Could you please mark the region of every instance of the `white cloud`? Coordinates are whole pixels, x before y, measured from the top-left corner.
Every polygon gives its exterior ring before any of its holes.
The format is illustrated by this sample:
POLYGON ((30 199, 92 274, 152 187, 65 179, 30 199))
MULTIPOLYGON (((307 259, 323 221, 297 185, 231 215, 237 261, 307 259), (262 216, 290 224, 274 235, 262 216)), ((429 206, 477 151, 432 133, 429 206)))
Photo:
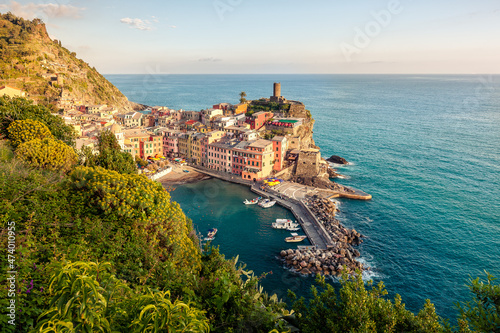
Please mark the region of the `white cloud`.
POLYGON ((170 25, 169 27, 173 29, 176 29, 178 27, 174 25, 170 25))
POLYGON ((140 30, 152 30, 152 25, 150 21, 148 20, 143 20, 136 18, 132 19, 133 18, 126 18, 121 18, 120 22, 128 25, 132 28, 134 28, 140 30))
POLYGON ((54 3, 36 4, 32 2, 23 5, 15 1, 11 1, 10 4, 6 4, 0 5, 0 10, 5 11, 10 11, 14 14, 22 17, 26 19, 32 19, 36 17, 44 19, 49 18, 61 18, 65 17, 77 19, 82 17, 81 12, 86 9, 82 7, 77 7, 70 5, 66 5, 54 3))

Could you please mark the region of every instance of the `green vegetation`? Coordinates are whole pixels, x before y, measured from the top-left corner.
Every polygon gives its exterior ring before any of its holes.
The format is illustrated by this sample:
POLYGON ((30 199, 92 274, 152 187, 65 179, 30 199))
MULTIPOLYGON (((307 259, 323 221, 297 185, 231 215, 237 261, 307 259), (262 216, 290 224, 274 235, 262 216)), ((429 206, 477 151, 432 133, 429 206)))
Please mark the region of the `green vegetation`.
POLYGON ((26 119, 28 120, 16 120, 11 123, 7 129, 9 139, 13 146, 16 147, 23 143, 36 139, 52 138, 52 134, 46 125, 36 120, 26 119))
POLYGON ((61 41, 51 40, 42 21, 38 19, 31 20, 25 20, 10 13, 0 14, 0 85, 8 85, 25 91, 40 104, 50 107, 55 107, 56 102, 59 98, 63 88, 72 93, 73 98, 85 100, 90 104, 107 104, 119 107, 129 107, 129 103, 125 96, 113 85, 81 59, 76 59, 76 52, 70 52, 67 48, 63 47, 61 41), (44 76, 44 74, 53 74, 53 77, 44 76))
POLYGON ((245 103, 247 101, 245 97, 247 96, 246 92, 242 91, 239 95, 240 95, 240 103, 245 103))
POLYGON ((264 134, 264 139, 269 140, 270 140, 276 136, 285 136, 286 134, 284 130, 272 130, 270 131, 266 131, 264 134))
POLYGON ((83 147, 79 152, 79 159, 81 165, 89 167, 95 167, 99 166, 109 170, 113 170, 123 174, 132 174, 137 173, 137 168, 133 157, 128 153, 121 151, 119 144, 114 134, 108 130, 103 130, 98 137, 98 151, 96 155, 90 147, 83 147))
POLYGON ((456 303, 460 313, 460 325, 464 327, 464 331, 467 332, 467 326, 471 326, 474 331, 481 332, 500 332, 500 285, 494 284, 495 278, 490 274, 486 272, 487 281, 482 281, 478 278, 474 279, 470 279, 468 286, 473 296, 473 300, 462 304, 456 303))
POLYGON ((28 120, 37 121, 45 125, 50 131, 55 138, 62 141, 70 146, 74 146, 75 135, 73 127, 65 124, 62 118, 54 116, 47 107, 40 105, 34 105, 33 102, 24 98, 11 98, 4 96, 0 98, 0 134, 10 139, 8 129, 12 122, 19 120, 28 120))
POLYGON ((52 170, 59 170, 65 172, 69 171, 77 161, 77 156, 73 148, 65 144, 61 141, 48 137, 44 139, 36 138, 25 142, 19 145, 15 151, 15 153, 19 159, 36 168, 52 170))

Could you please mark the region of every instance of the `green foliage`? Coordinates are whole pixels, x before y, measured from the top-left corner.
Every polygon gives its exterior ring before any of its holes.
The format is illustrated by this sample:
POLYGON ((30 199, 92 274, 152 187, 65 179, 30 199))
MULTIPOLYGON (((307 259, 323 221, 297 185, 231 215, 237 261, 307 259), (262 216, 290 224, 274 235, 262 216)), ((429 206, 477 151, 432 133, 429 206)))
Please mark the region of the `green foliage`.
POLYGON ((58 140, 55 140, 51 138, 39 139, 37 138, 23 143, 18 146, 15 152, 20 159, 34 167, 51 170, 60 170, 64 172, 70 170, 77 161, 77 156, 73 148, 58 140))
POLYGON ((135 161, 140 167, 144 167, 148 166, 148 162, 143 159, 138 155, 135 156, 135 161))
POLYGON ((195 288, 195 298, 207 312, 207 316, 210 321, 212 331, 219 332, 238 332, 245 331, 268 332, 278 323, 282 327, 285 323, 279 319, 288 312, 284 308, 284 304, 277 299, 276 295, 269 297, 258 284, 260 278, 255 277, 251 271, 245 271, 243 267, 236 268, 237 259, 227 260, 219 252, 218 248, 211 248, 204 252, 202 259, 202 268, 199 279, 195 288))
POLYGON ((9 146, 6 141, 0 141, 0 163, 6 163, 11 161, 14 157, 13 151, 12 150, 9 146))
POLYGON ((137 168, 133 158, 130 154, 122 151, 114 134, 108 130, 103 130, 98 137, 98 154, 94 155, 89 147, 83 147, 79 153, 80 157, 79 159, 81 165, 89 167, 94 167, 98 166, 124 174, 133 174, 137 173, 137 168))
POLYGON ((138 314, 131 324, 132 332, 201 332, 209 332, 209 326, 207 318, 204 316, 204 312, 197 309, 186 303, 176 300, 173 303, 170 299, 170 292, 153 292, 148 289, 148 293, 137 298, 132 301, 133 308, 132 313, 138 314))
POLYGON ((394 302, 383 297, 388 294, 381 281, 377 286, 372 286, 366 289, 359 271, 356 276, 343 275, 340 281, 342 289, 337 293, 332 285, 325 283, 324 277, 318 277, 317 281, 320 287, 320 292, 315 286, 311 287, 312 299, 306 302, 304 298, 297 300, 293 293, 289 292, 290 299, 295 300, 293 307, 297 314, 297 323, 302 332, 443 332, 444 328, 435 312, 434 306, 427 300, 422 310, 416 316, 405 308, 400 296, 396 295, 394 302))
POLYGON ((240 103, 245 103, 247 101, 245 97, 247 96, 246 92, 242 91, 239 95, 240 95, 240 103))
POLYGON ((50 302, 49 309, 43 313, 37 327, 39 333, 63 331, 100 332, 111 332, 111 326, 108 318, 113 316, 113 302, 116 302, 116 294, 123 285, 119 280, 109 274, 110 263, 103 264, 76 262, 67 265, 57 270, 51 278, 49 284, 49 293, 53 296, 50 302))
POLYGON ((0 133, 7 137, 9 134, 7 129, 14 120, 25 120, 29 119, 38 121, 46 125, 54 137, 71 146, 74 146, 75 135, 73 127, 65 124, 62 118, 52 115, 48 108, 40 105, 33 105, 33 102, 24 98, 11 98, 4 96, 0 98, 0 133))
MULTIPOLYGON (((141 246, 141 256, 145 256, 148 265, 157 265, 159 261, 165 261, 174 266, 187 267, 195 273, 200 267, 200 257, 199 252, 192 239, 188 235, 192 227, 181 210, 178 204, 170 202, 170 196, 160 183, 152 181, 141 175, 131 174, 122 174, 101 168, 77 167, 70 175, 71 187, 79 201, 97 210, 95 214, 109 216, 126 229, 136 226, 141 228, 134 230, 135 236, 144 242, 141 246)), ((136 263, 124 264, 129 276, 136 276, 144 269, 138 269, 136 263)))
POLYGON ((36 328, 38 333, 61 332, 123 332, 129 330, 134 333, 145 332, 208 332, 208 324, 204 312, 178 300, 170 301, 170 292, 153 291, 149 288, 144 295, 139 289, 134 291, 124 282, 119 280, 111 273, 112 268, 110 263, 99 264, 92 262, 74 262, 63 266, 55 264, 56 268, 50 279, 49 291, 52 298, 49 305, 49 309, 42 314, 36 328))
POLYGON ((469 325, 475 330, 479 332, 500 332, 500 285, 493 283, 497 280, 492 275, 486 272, 487 281, 483 281, 478 278, 469 280, 468 287, 473 295, 473 300, 462 304, 457 303, 457 306, 460 312, 461 324, 468 328, 469 325))
POLYGON ((52 138, 52 135, 50 131, 47 126, 37 120, 27 119, 25 120, 16 120, 11 123, 7 129, 8 135, 12 145, 16 147, 23 143, 36 139, 52 138))

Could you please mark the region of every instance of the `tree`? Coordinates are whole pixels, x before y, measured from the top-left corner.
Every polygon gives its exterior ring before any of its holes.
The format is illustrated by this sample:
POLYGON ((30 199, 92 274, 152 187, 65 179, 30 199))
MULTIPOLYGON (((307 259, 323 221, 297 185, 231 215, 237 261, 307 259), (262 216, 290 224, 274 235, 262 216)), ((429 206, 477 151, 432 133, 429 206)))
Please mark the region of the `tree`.
POLYGON ((443 332, 444 328, 440 323, 440 318, 436 315, 434 307, 428 299, 423 308, 416 316, 406 308, 398 294, 393 301, 384 298, 387 293, 382 282, 376 286, 372 286, 371 281, 367 284, 372 287, 366 290, 360 272, 353 276, 343 274, 340 280, 341 288, 338 295, 332 285, 325 283, 325 278, 318 276, 317 281, 321 289, 320 293, 315 286, 311 286, 312 298, 307 303, 303 297, 297 301, 295 294, 289 291, 289 297, 294 301, 293 308, 296 313, 297 324, 303 332, 417 332, 443 332))
POLYGON ((53 137, 50 131, 46 125, 36 120, 28 119, 24 120, 16 120, 11 123, 7 129, 9 139, 14 147, 16 147, 23 143, 36 139, 52 138, 53 137))
POLYGON ((247 101, 245 97, 247 96, 246 92, 243 91, 239 94, 240 98, 240 103, 245 103, 247 101))
POLYGON ((47 126, 50 131, 55 138, 62 141, 70 146, 74 146, 75 136, 75 132, 73 127, 69 125, 66 125, 63 119, 57 116, 53 115, 47 107, 40 105, 33 105, 33 101, 18 97, 14 98, 4 96, 0 98, 0 134, 8 136, 7 129, 13 121, 30 119, 39 121, 47 126))
POLYGON ((140 167, 144 167, 148 166, 148 162, 143 159, 138 155, 135 156, 135 161, 140 167))
POLYGON ((486 272, 487 280, 483 281, 478 278, 469 280, 468 287, 473 295, 473 300, 462 304, 458 303, 456 304, 460 313, 461 324, 465 326, 470 326, 475 330, 479 332, 500 332, 500 284, 494 284, 495 278, 490 274, 486 272))
POLYGON ((50 138, 40 139, 37 138, 21 144, 17 147, 15 152, 18 157, 25 162, 37 168, 52 170, 60 170, 67 173, 77 162, 77 156, 73 148, 58 140, 50 138))
POLYGON ((103 130, 98 136, 98 154, 95 156, 89 148, 82 148, 79 153, 80 157, 80 164, 85 166, 92 167, 100 166, 106 169, 116 171, 122 174, 132 174, 137 173, 137 167, 131 154, 122 151, 114 134, 108 130, 103 130))

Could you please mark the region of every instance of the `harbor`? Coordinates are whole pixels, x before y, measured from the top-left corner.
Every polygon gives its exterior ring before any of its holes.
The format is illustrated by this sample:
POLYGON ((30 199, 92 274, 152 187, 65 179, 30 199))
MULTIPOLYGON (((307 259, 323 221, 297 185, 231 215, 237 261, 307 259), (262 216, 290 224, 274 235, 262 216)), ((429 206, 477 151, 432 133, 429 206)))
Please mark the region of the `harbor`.
MULTIPOLYGON (((354 247, 360 244, 363 236, 354 230, 350 230, 344 227, 339 221, 335 219, 336 205, 331 199, 340 195, 334 191, 319 189, 291 182, 284 181, 276 186, 269 186, 261 181, 249 181, 223 173, 197 166, 190 166, 195 170, 208 176, 233 183, 247 186, 257 196, 275 201, 279 205, 291 212, 309 240, 310 245, 306 246, 299 245, 296 249, 284 249, 280 251, 279 255, 285 266, 296 272, 305 275, 313 274, 330 275, 339 275, 344 271, 350 272, 368 269, 355 259, 361 255, 354 247)), ((364 195, 359 190, 356 195, 364 195)))

